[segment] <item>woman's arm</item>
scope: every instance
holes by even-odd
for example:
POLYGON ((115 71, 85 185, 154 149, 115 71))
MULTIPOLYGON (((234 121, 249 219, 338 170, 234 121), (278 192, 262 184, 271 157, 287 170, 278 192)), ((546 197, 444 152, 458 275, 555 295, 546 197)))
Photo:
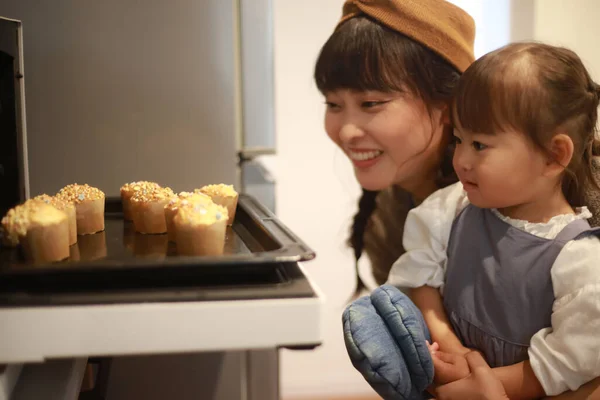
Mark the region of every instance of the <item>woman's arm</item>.
POLYGON ((441 351, 454 354, 465 354, 471 350, 464 347, 454 332, 445 312, 441 296, 437 288, 426 286, 421 287, 410 290, 410 296, 414 303, 421 311, 431 335, 432 343, 437 342, 441 351))

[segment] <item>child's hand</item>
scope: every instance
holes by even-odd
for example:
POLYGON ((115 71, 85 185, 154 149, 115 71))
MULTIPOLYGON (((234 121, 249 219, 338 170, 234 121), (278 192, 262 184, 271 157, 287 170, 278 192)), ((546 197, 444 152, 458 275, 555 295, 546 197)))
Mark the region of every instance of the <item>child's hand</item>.
POLYGON ((429 350, 431 355, 433 356, 439 349, 439 344, 436 342, 435 342, 432 344, 429 343, 429 341, 426 341, 426 344, 429 350))
POLYGON ((465 356, 473 350, 464 347, 456 350, 451 353, 440 351, 440 345, 436 342, 430 344, 427 340, 426 343, 432 357, 435 371, 434 382, 437 385, 442 385, 462 379, 468 376, 470 372, 465 356))
POLYGON ((465 358, 469 367, 472 371, 468 378, 443 386, 439 386, 435 391, 436 398, 440 400, 461 399, 502 400, 509 400, 501 381, 496 377, 479 352, 471 352, 465 358))
MULTIPOLYGON (((456 354, 465 356, 468 353, 475 350, 462 346, 461 347, 450 349, 444 349, 444 352, 447 353, 456 354)), ((431 355, 440 350, 440 346, 436 341, 432 344, 430 344, 427 340, 426 343, 431 355)))
POLYGON ((434 380, 436 384, 441 385, 456 381, 467 377, 470 373, 469 365, 464 355, 447 353, 439 351, 432 352, 432 357, 435 371, 434 376, 434 380))

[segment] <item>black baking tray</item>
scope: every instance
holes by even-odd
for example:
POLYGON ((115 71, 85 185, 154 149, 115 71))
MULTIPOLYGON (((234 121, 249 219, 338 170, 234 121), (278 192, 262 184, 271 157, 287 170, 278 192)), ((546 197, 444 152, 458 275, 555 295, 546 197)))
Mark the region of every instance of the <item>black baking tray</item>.
POLYGON ((283 266, 313 259, 316 253, 279 221, 277 217, 251 196, 240 194, 235 220, 232 227, 228 227, 224 254, 220 256, 200 257, 178 256, 173 243, 168 242, 166 235, 143 235, 135 232, 131 222, 124 221, 120 198, 106 198, 105 231, 93 235, 79 236, 77 245, 71 246, 71 257, 63 262, 40 265, 26 263, 17 248, 0 248, 0 294, 51 291, 56 292, 97 291, 154 288, 169 288, 189 286, 218 287, 262 286, 289 283, 291 279, 283 266))
POLYGON ((240 266, 234 269, 223 269, 219 271, 211 268, 200 270, 186 269, 177 274, 172 274, 166 269, 155 270, 153 274, 145 274, 141 277, 133 270, 128 270, 118 276, 96 275, 94 280, 82 279, 75 275, 33 275, 28 279, 10 279, 10 284, 2 283, 0 291, 0 307, 59 306, 74 305, 109 304, 164 302, 209 301, 272 299, 313 298, 317 296, 305 275, 296 263, 270 264, 258 269, 251 265, 240 266))

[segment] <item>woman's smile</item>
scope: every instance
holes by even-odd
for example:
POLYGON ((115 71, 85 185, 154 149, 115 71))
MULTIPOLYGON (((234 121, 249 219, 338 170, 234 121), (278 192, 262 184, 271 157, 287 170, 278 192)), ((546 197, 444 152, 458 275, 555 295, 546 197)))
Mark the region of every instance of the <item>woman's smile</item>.
POLYGON ((347 154, 350 159, 353 163, 356 168, 368 168, 372 166, 378 162, 384 151, 373 149, 348 149, 347 154))

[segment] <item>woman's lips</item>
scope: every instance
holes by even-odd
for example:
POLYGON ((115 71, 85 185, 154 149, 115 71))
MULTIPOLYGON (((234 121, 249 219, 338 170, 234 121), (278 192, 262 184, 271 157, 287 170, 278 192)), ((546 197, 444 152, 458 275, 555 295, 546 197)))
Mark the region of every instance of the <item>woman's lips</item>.
POLYGON ((384 151, 372 149, 368 149, 360 150, 354 149, 347 151, 348 156, 357 168, 367 168, 377 163, 384 151))

